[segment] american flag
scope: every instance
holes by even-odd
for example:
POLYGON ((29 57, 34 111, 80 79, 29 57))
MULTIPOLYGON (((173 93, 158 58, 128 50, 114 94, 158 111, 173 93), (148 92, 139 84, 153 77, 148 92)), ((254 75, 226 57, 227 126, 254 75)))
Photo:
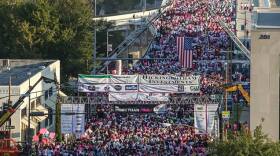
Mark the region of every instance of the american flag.
POLYGON ((193 41, 193 38, 189 37, 177 37, 177 49, 179 57, 179 61, 183 69, 184 68, 192 68, 193 56, 193 49, 192 45, 193 41))

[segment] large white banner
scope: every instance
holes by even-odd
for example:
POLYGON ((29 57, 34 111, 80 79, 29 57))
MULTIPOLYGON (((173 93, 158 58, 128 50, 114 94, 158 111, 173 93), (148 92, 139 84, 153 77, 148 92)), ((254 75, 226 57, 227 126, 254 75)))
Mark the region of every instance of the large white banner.
POLYGON ((215 132, 215 117, 217 114, 218 104, 208 104, 207 106, 205 105, 195 105, 194 110, 194 125, 196 129, 195 132, 197 134, 206 133, 210 134, 214 134, 215 132))
POLYGON ((154 84, 171 85, 199 85, 200 83, 200 76, 198 75, 189 76, 185 76, 167 75, 139 75, 139 83, 144 84, 154 84))
POLYGON ((81 114, 81 113, 85 113, 85 105, 83 104, 62 104, 61 107, 61 114, 62 112, 61 119, 61 132, 64 134, 74 134, 78 136, 84 133, 85 121, 85 114, 81 114), (78 113, 76 114, 72 115, 68 115, 64 113, 78 113))
POLYGON ((169 94, 167 93, 143 93, 139 92, 137 93, 109 93, 109 101, 169 101, 169 94))
POLYGON ((79 91, 82 92, 137 92, 158 93, 199 93, 200 89, 200 76, 188 76, 164 75, 80 75, 78 80, 79 84, 79 91))
MULTIPOLYGON (((72 116, 67 115, 61 115, 61 133, 65 134, 69 134, 73 132, 73 120, 72 116)), ((61 113, 64 114, 62 113, 72 112, 73 110, 72 104, 62 104, 61 107, 61 113)))
POLYGON ((142 92, 154 92, 161 93, 165 92, 172 93, 198 93, 200 92, 200 88, 199 85, 163 85, 153 84, 155 85, 147 84, 140 84, 139 87, 139 91, 142 92))
POLYGON ((219 115, 217 113, 218 105, 219 104, 209 104, 211 105, 207 105, 207 111, 208 109, 207 116, 207 128, 208 134, 213 135, 215 134, 216 130, 218 124, 216 120, 215 122, 215 117, 219 115))

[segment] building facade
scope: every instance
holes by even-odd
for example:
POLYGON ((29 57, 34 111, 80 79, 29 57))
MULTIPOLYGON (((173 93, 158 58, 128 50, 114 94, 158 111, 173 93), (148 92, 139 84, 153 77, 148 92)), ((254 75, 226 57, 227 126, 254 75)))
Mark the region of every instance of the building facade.
MULTIPOLYGON (((56 60, 10 60, 0 59, 0 111, 4 112, 4 103, 8 103, 9 91, 10 90, 10 100, 12 105, 16 103, 21 95, 24 95, 29 90, 29 86, 33 86, 42 76, 52 79, 56 76, 57 81, 60 82, 60 61, 56 60), (12 87, 9 89, 9 85, 12 87)), ((55 83, 45 83, 44 81, 40 81, 35 87, 32 91, 30 95, 30 111, 35 112, 54 113, 55 109, 57 94, 57 88, 55 83)), ((12 116, 11 119, 11 124, 14 128, 10 130, 11 132, 11 137, 17 141, 26 141, 26 136, 28 124, 29 97, 26 97, 20 106, 12 116)), ((47 127, 50 131, 54 131, 54 121, 55 119, 53 115, 47 115, 45 116, 37 116, 31 117, 30 126, 34 131, 35 134, 40 128, 47 127)), ((7 122, 1 127, 0 131, 7 131, 8 122, 7 122)))
POLYGON ((279 77, 280 65, 280 8, 259 8, 255 10, 253 17, 254 21, 253 29, 251 35, 252 39, 251 62, 251 88, 250 95, 251 93, 250 116, 250 129, 253 130, 262 123, 264 133, 268 134, 271 138, 278 141, 280 136, 279 125, 279 108, 279 97, 280 81, 279 77))

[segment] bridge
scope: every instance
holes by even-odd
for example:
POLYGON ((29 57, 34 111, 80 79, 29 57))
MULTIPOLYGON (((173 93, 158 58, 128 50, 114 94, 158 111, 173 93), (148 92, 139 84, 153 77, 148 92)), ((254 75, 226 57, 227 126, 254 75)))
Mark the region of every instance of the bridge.
POLYGON ((130 13, 117 15, 109 16, 104 16, 93 18, 94 21, 99 20, 103 20, 108 22, 112 22, 116 25, 114 26, 119 26, 132 24, 137 25, 141 25, 145 23, 145 20, 142 20, 149 17, 157 13, 158 11, 158 9, 152 9, 154 10, 144 11, 134 12, 130 13))
POLYGON ((157 14, 160 9, 166 7, 168 4, 170 0, 163 0, 160 8, 156 9, 153 9, 144 11, 132 12, 128 12, 123 14, 113 15, 105 16, 107 15, 102 16, 98 16, 92 19, 95 21, 98 20, 103 20, 109 22, 114 22, 115 24, 115 26, 120 26, 132 24, 137 25, 141 25, 145 24, 145 20, 142 20, 148 18, 157 14))

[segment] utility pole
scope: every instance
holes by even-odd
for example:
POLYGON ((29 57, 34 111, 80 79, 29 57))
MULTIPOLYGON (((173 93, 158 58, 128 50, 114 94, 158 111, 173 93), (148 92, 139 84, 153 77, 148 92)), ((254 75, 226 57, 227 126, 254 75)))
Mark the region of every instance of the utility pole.
MULTIPOLYGON (((97 54, 96 49, 96 30, 97 24, 96 26, 96 21, 94 21, 94 26, 95 24, 94 29, 94 45, 93 49, 94 47, 93 52, 93 64, 94 62, 93 70, 93 74, 96 74, 97 71, 96 70, 97 63, 96 60, 96 52, 97 54)), ((94 17, 96 17, 96 10, 97 12, 96 7, 97 9, 96 4, 96 0, 94 0, 94 17)))
MULTIPOLYGON (((223 140, 227 140, 227 120, 226 122, 223 118, 224 122, 223 123, 224 127, 223 125, 224 132, 224 135, 223 140)), ((228 64, 226 61, 225 65, 225 69, 226 67, 225 72, 226 72, 225 75, 225 79, 226 83, 225 81, 226 85, 228 82, 228 64)), ((227 101, 228 93, 226 90, 224 95, 225 97, 224 96, 225 101, 224 99, 225 111, 227 111, 228 110, 227 105, 227 101)))
MULTIPOLYGON (((208 16, 209 5, 207 5, 206 18, 206 26, 207 24, 206 29, 207 44, 207 51, 208 51, 210 46, 209 45, 209 41, 208 26, 208 18, 209 14, 208 16)), ((208 107, 206 102, 206 109, 205 107, 206 112, 206 116, 205 114, 206 120, 206 134, 208 134, 208 107)))
MULTIPOLYGON (((27 136, 28 150, 28 154, 31 154, 32 142, 30 141, 33 141, 29 138, 31 138, 31 133, 30 122, 31 118, 30 114, 31 110, 31 98, 29 93, 28 100, 28 125, 27 136)), ((29 89, 31 89, 30 79, 31 77, 31 72, 28 72, 27 74, 29 77, 29 89)))
POLYGON ((62 141, 61 128, 61 115, 58 113, 61 113, 61 109, 60 94, 60 84, 58 83, 56 74, 54 74, 54 78, 57 90, 57 99, 55 111, 56 112, 55 115, 55 123, 56 121, 55 125, 56 139, 56 141, 60 142, 62 141))
POLYGON ((247 10, 244 11, 245 15, 244 28, 244 43, 243 44, 247 43, 246 42, 246 37, 248 37, 246 33, 247 29, 247 10))
POLYGON ((143 12, 147 11, 146 10, 146 0, 143 0, 143 12))
MULTIPOLYGON (((9 78, 9 88, 8 103, 8 109, 12 107, 11 94, 11 75, 9 78)), ((8 122, 9 132, 9 138, 11 138, 11 117, 8 122)))
MULTIPOLYGON (((106 34, 107 38, 107 42, 106 55, 107 60, 108 58, 109 46, 108 48, 109 44, 109 31, 107 29, 107 36, 106 34)), ((108 64, 106 67, 106 73, 108 74, 109 73, 108 70, 108 64)))

